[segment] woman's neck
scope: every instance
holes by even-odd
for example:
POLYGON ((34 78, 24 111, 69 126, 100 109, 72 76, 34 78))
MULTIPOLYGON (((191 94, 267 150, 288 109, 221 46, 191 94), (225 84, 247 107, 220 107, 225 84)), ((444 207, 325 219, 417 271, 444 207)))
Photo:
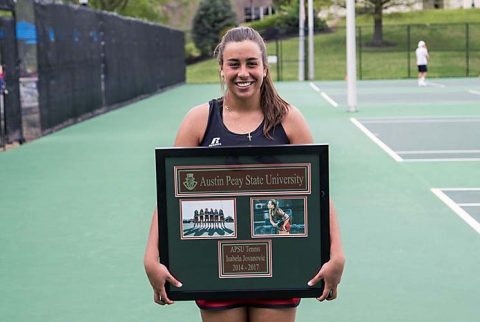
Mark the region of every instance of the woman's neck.
POLYGON ((253 97, 242 99, 237 98, 227 92, 224 97, 224 105, 226 109, 230 110, 234 110, 238 112, 241 111, 250 111, 259 110, 261 109, 260 102, 260 97, 256 95, 253 97))

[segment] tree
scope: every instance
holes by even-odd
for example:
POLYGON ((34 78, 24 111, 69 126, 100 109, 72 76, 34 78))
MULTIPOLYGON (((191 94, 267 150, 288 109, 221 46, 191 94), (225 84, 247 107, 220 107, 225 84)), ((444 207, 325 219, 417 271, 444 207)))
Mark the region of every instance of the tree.
MULTIPOLYGON (((398 6, 404 6, 402 7, 410 6, 414 4, 415 0, 357 0, 356 3, 357 8, 359 7, 368 12, 372 13, 374 22, 373 29, 374 27, 372 40, 368 45, 381 47, 389 43, 383 39, 383 10, 393 7, 398 6)), ((345 7, 345 0, 341 0, 340 6, 345 7)))
POLYGON ((211 55, 216 45, 219 41, 222 33, 228 28, 236 25, 236 17, 229 0, 202 0, 194 18, 192 26, 192 37, 195 44, 203 56, 211 55))
POLYGON ((292 4, 292 0, 272 0, 272 4, 277 8, 277 10, 281 8, 283 6, 290 6, 292 4))
MULTIPOLYGON (((121 10, 125 9, 128 4, 129 0, 89 0, 89 6, 99 9, 107 11, 112 11, 121 10)), ((79 2, 77 1, 70 1, 73 2, 79 2)))
POLYGON ((398 6, 410 6, 414 4, 414 0, 364 0, 370 9, 373 14, 374 24, 373 37, 370 45, 375 46, 384 46, 386 43, 383 38, 383 10, 393 7, 398 6))
POLYGON ((156 22, 165 23, 166 19, 161 16, 158 10, 153 6, 155 1, 149 0, 130 0, 126 6, 120 9, 114 10, 119 14, 125 16, 134 17, 156 22))
MULTIPOLYGON (((165 23, 166 19, 161 16, 157 7, 162 5, 167 0, 133 0, 135 1, 127 0, 88 0, 88 6, 95 9, 106 11, 115 12, 121 15, 126 16, 145 19, 151 21, 165 23)), ((62 0, 67 3, 80 4, 81 0, 62 0)))
MULTIPOLYGON (((129 0, 89 0, 88 2, 88 6, 98 9, 108 11, 115 11, 125 9, 128 4, 129 0)), ((72 3, 76 4, 80 4, 80 0, 64 0, 64 2, 72 3)))
MULTIPOLYGON (((287 7, 292 6, 298 3, 300 1, 298 0, 272 0, 272 2, 274 6, 277 10, 279 10, 283 7, 287 7)), ((331 6, 334 2, 334 0, 314 0, 313 2, 314 10, 318 12, 321 8, 325 8, 331 6)), ((305 2, 305 6, 307 6, 308 2, 308 0, 304 0, 305 2)))

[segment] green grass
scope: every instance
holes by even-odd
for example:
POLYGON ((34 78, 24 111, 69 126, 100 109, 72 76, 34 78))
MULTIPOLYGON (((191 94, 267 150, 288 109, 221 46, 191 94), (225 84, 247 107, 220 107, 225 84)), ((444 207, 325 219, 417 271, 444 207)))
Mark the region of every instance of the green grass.
MULTIPOLYGON (((426 40, 430 53, 431 59, 429 63, 429 77, 450 77, 467 76, 466 43, 467 29, 466 24, 461 22, 468 22, 469 47, 468 76, 480 76, 480 9, 468 10, 429 10, 406 13, 385 15, 383 33, 384 38, 390 45, 381 48, 368 46, 372 38, 373 30, 371 17, 359 16, 357 22, 357 52, 358 77, 362 79, 391 79, 417 77, 414 51, 419 40, 426 40)), ((322 80, 344 80, 346 67, 345 29, 344 25, 340 24, 333 32, 315 35, 315 79, 322 80)), ((277 71, 278 66, 272 65, 270 69, 272 77, 276 80, 296 80, 298 76, 298 37, 281 40, 281 55, 280 78, 278 78, 277 71)), ((214 59, 187 66, 187 83, 218 83, 218 67, 214 59)), ((276 54, 276 42, 269 42, 266 49, 271 56, 276 54)))
MULTIPOLYGON (((402 13, 398 13, 384 14, 383 19, 383 23, 386 25, 411 24, 434 24, 457 23, 480 23, 480 8, 473 9, 465 9, 425 10, 402 13)), ((357 25, 365 26, 366 25, 373 25, 373 17, 369 13, 364 15, 360 15, 356 17, 356 21, 357 25)), ((345 25, 345 20, 343 20, 339 23, 345 25)))
POLYGON ((215 83, 219 82, 219 78, 218 65, 215 59, 211 59, 194 64, 187 66, 187 83, 215 83))

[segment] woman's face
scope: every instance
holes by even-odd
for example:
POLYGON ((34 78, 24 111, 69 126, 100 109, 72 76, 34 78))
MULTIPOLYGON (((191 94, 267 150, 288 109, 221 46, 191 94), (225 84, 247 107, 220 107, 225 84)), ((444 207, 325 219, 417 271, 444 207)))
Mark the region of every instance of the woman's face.
POLYGON ((263 79, 266 75, 266 70, 262 60, 262 53, 260 48, 255 42, 248 40, 238 42, 230 42, 225 46, 223 54, 223 64, 221 67, 225 83, 230 93, 238 98, 250 98, 255 95, 259 95, 263 79))
POLYGON ((273 203, 271 202, 273 201, 269 201, 267 204, 268 209, 273 209, 274 207, 273 203))

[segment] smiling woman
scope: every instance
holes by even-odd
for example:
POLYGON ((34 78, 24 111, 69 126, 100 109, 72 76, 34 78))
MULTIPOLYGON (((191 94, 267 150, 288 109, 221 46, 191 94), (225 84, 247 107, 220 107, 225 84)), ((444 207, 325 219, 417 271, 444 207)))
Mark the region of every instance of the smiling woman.
MULTIPOLYGON (((257 112, 255 117, 251 119, 250 128, 255 128, 263 119, 263 134, 268 138, 270 130, 281 122, 289 108, 289 104, 282 99, 276 91, 269 73, 266 48, 264 41, 256 31, 250 28, 241 27, 233 29, 226 34, 215 50, 223 86, 226 85, 227 90, 223 99, 223 104, 228 111, 244 111, 257 112)), ((252 132, 247 128, 237 128, 239 119, 238 115, 229 115, 223 120, 226 126, 236 132, 252 132)))
MULTIPOLYGON (((216 48, 215 53, 224 91, 224 96, 192 108, 181 124, 176 137, 175 146, 184 147, 207 146, 211 147, 249 145, 308 144, 313 142, 307 123, 298 109, 288 103, 279 96, 270 77, 265 44, 258 32, 248 27, 237 27, 229 30, 216 48)), ((297 298, 273 299, 207 300, 196 300, 200 310, 203 322, 229 321, 244 322, 278 321, 289 322, 295 321, 296 308, 301 300, 297 298)), ((173 276, 164 265, 159 263, 157 210, 155 209, 145 255, 145 270, 154 290, 154 301, 162 305, 173 304, 165 290, 166 281, 177 287, 183 286, 173 276)), ((318 298, 321 302, 325 299, 331 300, 337 297, 337 286, 340 281, 344 265, 344 260, 335 213, 332 204, 330 216, 330 232, 331 240, 330 259, 310 281, 304 282, 311 286, 323 280, 325 284, 323 294, 318 298)))

